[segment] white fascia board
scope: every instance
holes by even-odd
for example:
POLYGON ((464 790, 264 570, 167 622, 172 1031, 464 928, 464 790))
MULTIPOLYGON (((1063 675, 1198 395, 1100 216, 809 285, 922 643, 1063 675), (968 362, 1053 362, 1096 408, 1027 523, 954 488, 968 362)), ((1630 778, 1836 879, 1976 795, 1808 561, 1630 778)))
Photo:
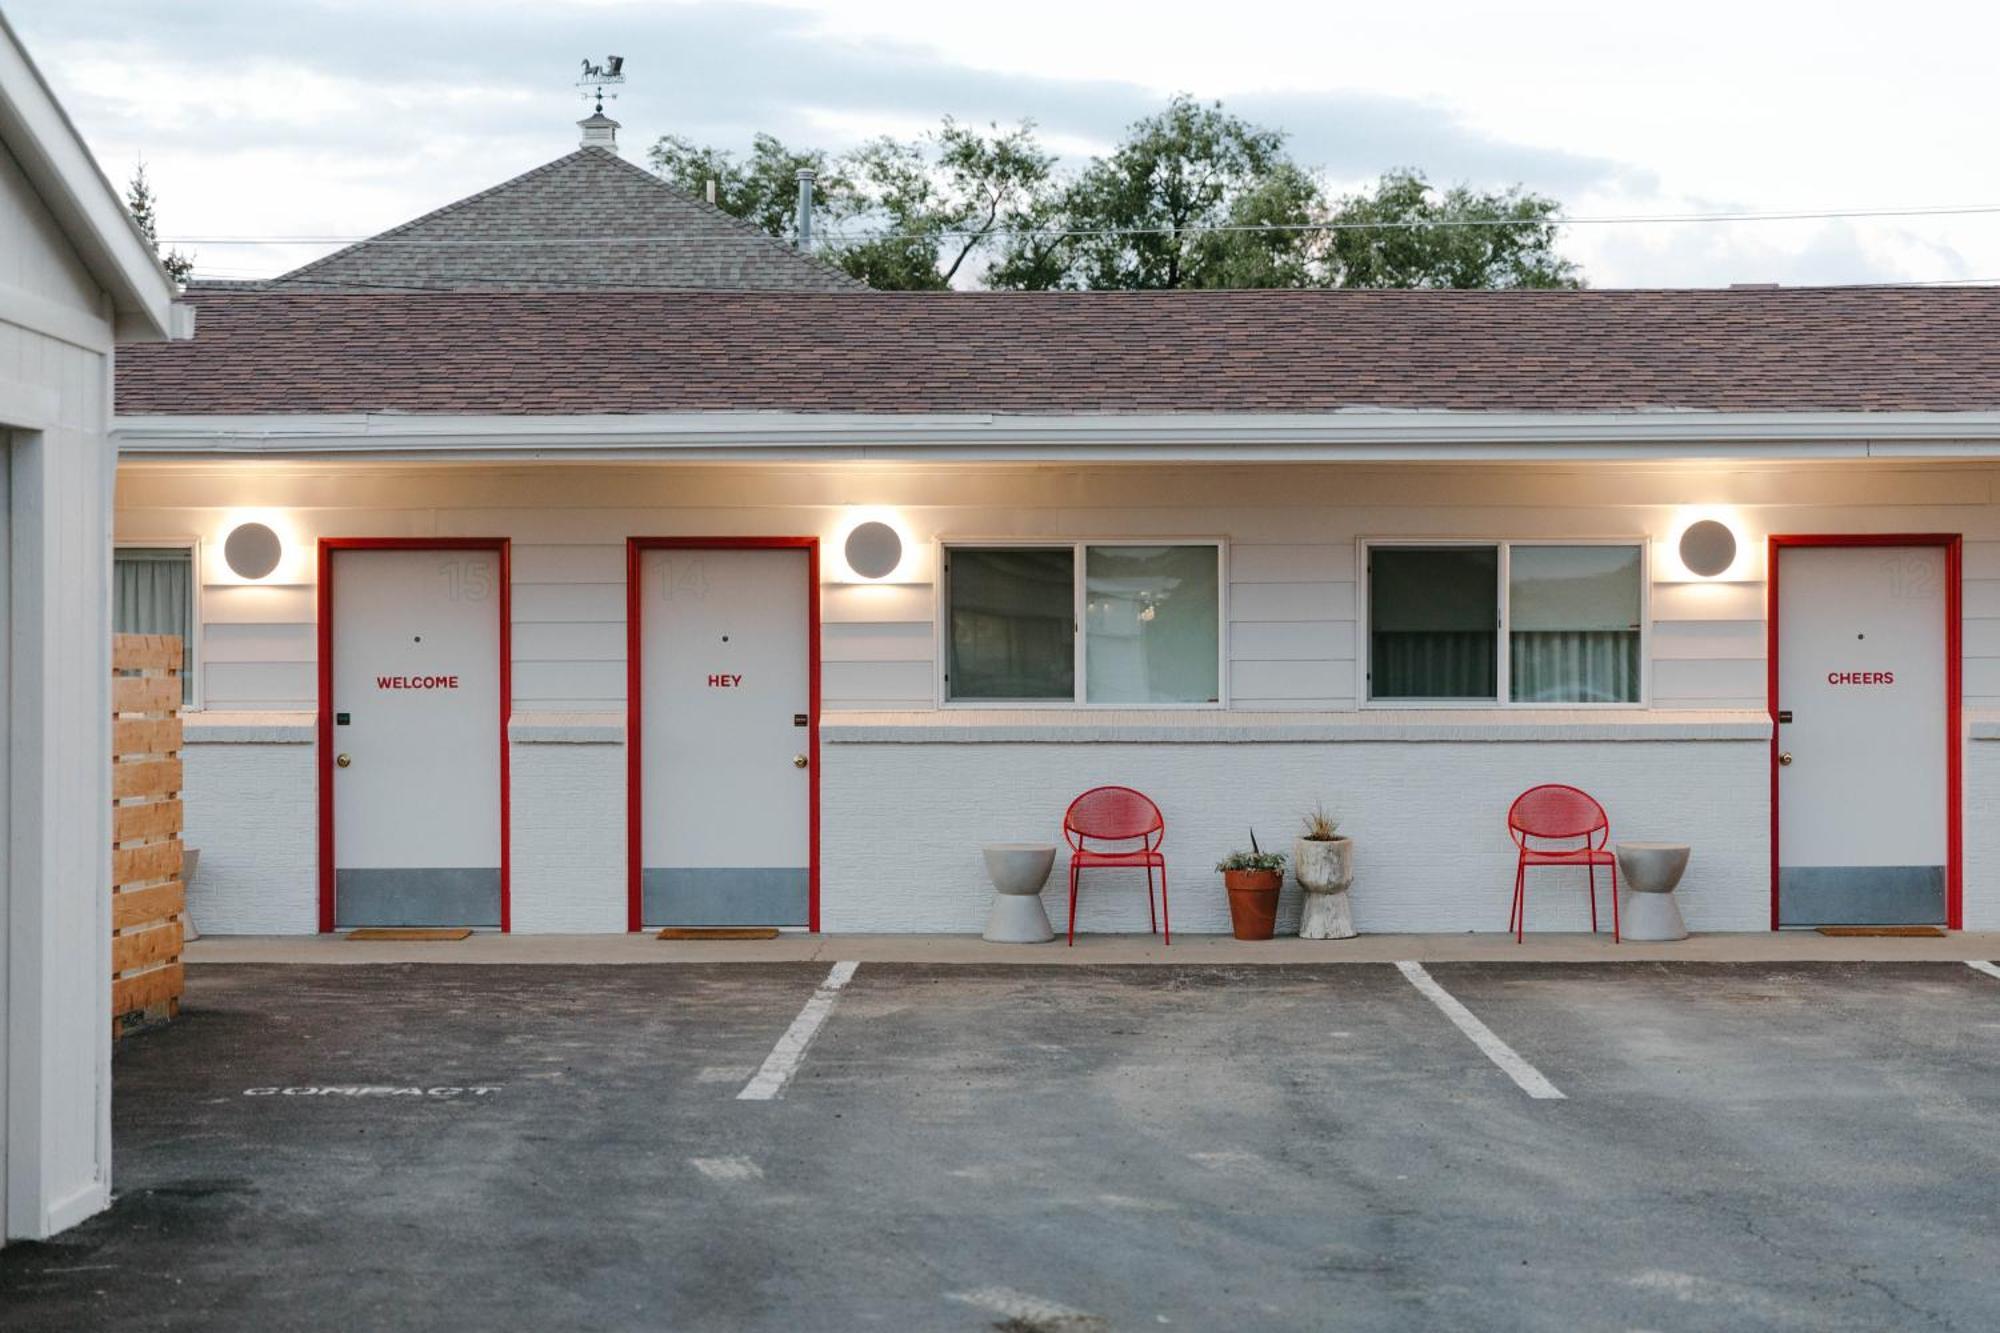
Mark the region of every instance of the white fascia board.
POLYGON ((118 317, 118 333, 122 340, 164 340, 175 336, 185 317, 176 314, 177 288, 148 243, 6 19, 0 13, 0 141, 11 152, 95 278, 112 297, 118 317))
POLYGON ((1669 410, 1589 413, 1412 412, 1359 410, 1316 414, 851 415, 772 412, 547 416, 443 416, 384 414, 213 416, 119 416, 113 437, 127 457, 459 458, 468 461, 683 459, 848 459, 1004 461, 1458 461, 1683 459, 1970 458, 2000 457, 2000 413, 1723 413, 1669 410))

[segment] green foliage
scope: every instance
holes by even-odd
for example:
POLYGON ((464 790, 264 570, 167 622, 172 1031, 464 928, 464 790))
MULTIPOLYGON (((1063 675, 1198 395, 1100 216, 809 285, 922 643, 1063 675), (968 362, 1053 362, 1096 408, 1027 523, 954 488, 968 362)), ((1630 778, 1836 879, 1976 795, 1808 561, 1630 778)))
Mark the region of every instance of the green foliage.
POLYGON ((698 197, 716 180, 719 206, 781 238, 795 240, 796 171, 810 166, 816 173, 815 239, 822 256, 872 286, 887 290, 932 290, 971 285, 1013 290, 1358 287, 1505 288, 1582 286, 1581 273, 1555 250, 1559 201, 1515 187, 1500 191, 1433 187, 1418 170, 1392 170, 1371 189, 1329 202, 1316 175, 1288 154, 1285 135, 1180 94, 1161 112, 1132 124, 1116 149, 1064 181, 1029 123, 979 130, 946 117, 938 130, 909 143, 881 137, 838 157, 757 135, 748 159, 668 135, 650 149, 651 164, 668 180, 698 197))
POLYGON ((185 255, 176 249, 161 255, 157 235, 156 200, 146 173, 145 165, 142 160, 136 166, 128 188, 126 204, 135 222, 160 259, 162 266, 176 283, 185 285, 194 268, 194 255, 185 255))
POLYGON ((756 134, 749 157, 741 162, 729 151, 697 145, 677 136, 662 136, 648 152, 653 169, 670 183, 697 198, 705 198, 708 181, 717 182, 717 207, 735 216, 746 219, 772 235, 796 243, 797 172, 806 168, 816 172, 816 222, 823 218, 834 219, 853 206, 853 185, 823 150, 794 151, 770 134, 756 134))
POLYGON ((1233 851, 1216 865, 1217 872, 1238 871, 1282 871, 1287 859, 1284 853, 1263 851, 1258 844, 1253 827, 1250 831, 1251 851, 1233 851))
POLYGON ((1583 286, 1578 267, 1555 252, 1559 201, 1519 189, 1480 193, 1462 185, 1440 191, 1432 187, 1419 171, 1405 169, 1385 174, 1372 192, 1343 197, 1330 214, 1323 264, 1331 286, 1378 288, 1573 288, 1583 286))
POLYGON ((1043 215, 1053 187, 1054 158, 1040 147, 1028 122, 1006 132, 995 125, 983 132, 946 117, 938 131, 911 145, 882 138, 863 146, 847 159, 862 198, 862 225, 888 233, 844 241, 836 234, 832 245, 835 261, 854 276, 886 290, 942 289, 951 286, 972 260, 995 241, 1043 215))
POLYGON ((1295 229, 1310 220, 1320 192, 1311 175, 1284 153, 1284 133, 1258 126, 1181 94, 1163 112, 1135 123, 1110 157, 1094 160, 1064 191, 1055 216, 1064 235, 1051 244, 1040 235, 1012 248, 991 276, 995 286, 1020 288, 1157 289, 1306 285, 1310 277, 1311 233, 1295 229))
POLYGON ((938 130, 910 143, 879 137, 836 159, 820 151, 794 151, 769 135, 757 135, 749 160, 740 164, 727 152, 668 136, 656 143, 648 155, 656 171, 687 192, 702 197, 709 179, 718 182, 718 206, 781 238, 796 242, 796 173, 803 166, 816 171, 814 222, 821 255, 871 286, 886 290, 946 289, 995 238, 1029 216, 1038 216, 1052 187, 1053 157, 1040 148, 1028 123, 1004 132, 996 125, 983 132, 946 118, 938 130))

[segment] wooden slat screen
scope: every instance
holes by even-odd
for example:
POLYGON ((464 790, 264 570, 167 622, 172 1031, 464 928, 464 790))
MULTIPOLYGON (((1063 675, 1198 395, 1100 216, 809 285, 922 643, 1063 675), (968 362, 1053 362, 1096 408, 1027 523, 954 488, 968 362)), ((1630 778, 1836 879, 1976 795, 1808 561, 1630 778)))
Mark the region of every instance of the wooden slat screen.
POLYGON ((183 988, 182 952, 185 893, 182 879, 181 718, 183 642, 175 635, 120 635, 113 642, 113 708, 112 1005, 114 1037, 133 1025, 175 1017, 183 988))

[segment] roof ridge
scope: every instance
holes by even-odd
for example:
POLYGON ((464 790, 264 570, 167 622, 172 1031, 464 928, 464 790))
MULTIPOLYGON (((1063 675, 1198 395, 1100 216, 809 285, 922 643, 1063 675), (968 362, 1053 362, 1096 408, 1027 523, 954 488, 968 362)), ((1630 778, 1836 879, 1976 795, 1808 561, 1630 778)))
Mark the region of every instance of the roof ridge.
POLYGON ((369 245, 445 216, 536 177, 546 174, 592 150, 580 148, 522 173, 356 242, 280 275, 269 281, 278 282, 297 277, 348 255, 369 245))

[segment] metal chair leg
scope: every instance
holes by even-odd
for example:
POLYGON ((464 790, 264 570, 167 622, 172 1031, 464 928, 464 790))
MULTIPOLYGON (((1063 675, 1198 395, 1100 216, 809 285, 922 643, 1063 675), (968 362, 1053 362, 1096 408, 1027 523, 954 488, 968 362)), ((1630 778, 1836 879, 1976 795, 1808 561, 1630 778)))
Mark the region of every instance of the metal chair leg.
POLYGON ((1160 873, 1160 909, 1161 919, 1164 926, 1164 944, 1169 947, 1171 943, 1171 933, 1170 916, 1167 897, 1167 871, 1163 862, 1159 867, 1160 873))
POLYGON ((1594 862, 1587 862, 1587 869, 1591 909, 1592 931, 1594 935, 1599 928, 1595 891, 1594 862))
POLYGON ((1076 920, 1078 885, 1078 868, 1073 862, 1069 869, 1069 885, 1070 895, 1068 937, 1068 946, 1073 948, 1076 920))
POLYGON ((1155 913, 1153 897, 1154 890, 1153 867, 1149 862, 1147 866, 1148 888, 1149 928, 1152 933, 1158 933, 1158 921, 1155 913))
POLYGON ((1510 906, 1510 915, 1507 925, 1508 933, 1514 932, 1522 906, 1522 897, 1524 865, 1517 859, 1517 871, 1510 906))

